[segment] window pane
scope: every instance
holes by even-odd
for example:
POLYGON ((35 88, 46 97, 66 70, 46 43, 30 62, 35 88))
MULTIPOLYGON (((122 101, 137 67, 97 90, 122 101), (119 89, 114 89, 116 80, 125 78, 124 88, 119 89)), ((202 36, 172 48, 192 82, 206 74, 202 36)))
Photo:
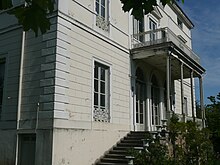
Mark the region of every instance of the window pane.
POLYGON ((104 19, 105 17, 105 7, 101 6, 101 15, 104 19))
POLYGON ((96 0, 96 11, 98 15, 99 13, 99 1, 96 0))
POLYGON ((136 113, 136 123, 139 123, 139 120, 138 113, 136 113))
POLYGON ((156 107, 155 105, 155 115, 158 115, 157 105, 156 107))
POLYGON ((140 114, 140 123, 143 124, 143 114, 140 114))
POLYGON ((139 121, 138 118, 139 120, 138 116, 139 112, 138 114, 138 101, 136 101, 136 123, 139 123, 139 121))
POLYGON ((133 34, 137 34, 138 33, 138 29, 137 31, 138 27, 138 22, 134 17, 133 20, 133 34))
POLYGON ((105 5, 105 0, 101 0, 101 3, 104 7, 105 5))
POLYGON ((154 120, 155 116, 154 111, 154 107, 152 105, 152 124, 154 124, 154 120))
POLYGON ((105 81, 105 69, 103 68, 101 68, 101 80, 105 81))
POLYGON ((94 105, 98 105, 98 93, 94 93, 94 105))
POLYGON ((98 67, 99 66, 95 65, 94 72, 94 77, 98 79, 98 67))
POLYGON ((101 82, 101 93, 105 94, 105 83, 103 82, 101 82))
POLYGON ((94 80, 94 91, 97 92, 98 92, 98 80, 94 80))
POLYGON ((144 32, 144 19, 140 19, 142 20, 139 20, 139 33, 144 32))
POLYGON ((155 121, 156 121, 155 125, 159 125, 160 124, 159 121, 159 116, 155 116, 155 121))
POLYGON ((105 95, 102 95, 101 93, 101 104, 100 105, 104 107, 105 105, 105 95))
POLYGON ((143 113, 143 103, 140 103, 140 113, 143 113))

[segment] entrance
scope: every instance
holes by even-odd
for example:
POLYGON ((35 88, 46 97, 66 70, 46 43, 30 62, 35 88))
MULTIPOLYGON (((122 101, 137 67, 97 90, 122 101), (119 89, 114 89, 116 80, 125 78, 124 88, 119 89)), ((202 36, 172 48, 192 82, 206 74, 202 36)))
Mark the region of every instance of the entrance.
POLYGON ((145 103, 146 105, 145 98, 145 86, 143 72, 140 68, 137 68, 136 73, 136 98, 135 103, 136 101, 136 130, 140 131, 144 131, 145 129, 145 123, 146 108, 145 103))

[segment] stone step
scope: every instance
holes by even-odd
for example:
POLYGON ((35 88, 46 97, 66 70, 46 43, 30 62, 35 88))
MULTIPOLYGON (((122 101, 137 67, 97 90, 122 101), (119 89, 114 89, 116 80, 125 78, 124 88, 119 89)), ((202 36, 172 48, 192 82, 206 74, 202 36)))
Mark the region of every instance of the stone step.
POLYGON ((128 152, 125 150, 112 150, 108 152, 110 153, 108 154, 114 154, 127 155, 128 152))
POLYGON ((128 150, 133 148, 133 145, 132 147, 130 146, 117 146, 112 149, 114 150, 123 150, 128 151, 128 150))
POLYGON ((143 143, 142 140, 138 139, 128 139, 126 138, 122 140, 121 143, 137 143, 140 144, 138 143, 142 144, 143 143))
POLYGON ((103 158, 102 157, 101 162, 114 163, 128 163, 128 160, 125 158, 122 159, 118 158, 120 159, 114 158, 103 158))
POLYGON ((128 163, 111 163, 105 162, 101 162, 96 164, 97 165, 128 165, 128 163))
POLYGON ((104 156, 107 158, 116 158, 119 159, 117 158, 123 159, 127 156, 124 154, 115 154, 109 153, 104 156))
POLYGON ((137 147, 142 147, 143 146, 143 142, 139 143, 121 143, 117 144, 117 147, 131 147, 131 148, 136 146, 137 147))

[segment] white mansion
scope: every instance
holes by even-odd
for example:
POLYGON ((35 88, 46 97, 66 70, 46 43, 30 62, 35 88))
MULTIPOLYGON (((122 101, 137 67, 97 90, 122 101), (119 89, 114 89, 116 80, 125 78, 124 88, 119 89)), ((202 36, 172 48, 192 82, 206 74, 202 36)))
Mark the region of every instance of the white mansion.
POLYGON ((192 22, 177 4, 162 6, 158 0, 158 6, 154 7, 154 11, 147 15, 142 20, 138 21, 129 14, 123 12, 120 0, 57 0, 55 13, 49 16, 52 23, 51 28, 46 34, 36 37, 32 31, 24 32, 15 18, 7 14, 7 11, 0 11, 0 165, 89 165, 94 163, 108 150, 131 131, 156 131, 156 126, 161 125, 161 120, 168 119, 174 111, 182 121, 191 120, 196 120, 204 125, 203 102, 203 75, 205 70, 200 63, 200 59, 192 50, 191 30, 194 26, 192 22), (199 79, 200 99, 203 120, 197 119, 196 112, 194 79, 199 79))

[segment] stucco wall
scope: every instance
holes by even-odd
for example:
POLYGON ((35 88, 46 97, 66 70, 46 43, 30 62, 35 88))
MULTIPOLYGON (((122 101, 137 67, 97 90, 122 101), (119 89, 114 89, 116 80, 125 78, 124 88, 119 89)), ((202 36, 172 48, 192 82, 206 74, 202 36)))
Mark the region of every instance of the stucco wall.
MULTIPOLYGON (((109 66, 111 71, 110 78, 110 90, 111 94, 110 99, 110 104, 111 122, 115 124, 129 125, 130 117, 129 102, 130 80, 129 76, 130 68, 129 51, 123 49, 118 45, 101 36, 94 31, 90 30, 83 26, 79 27, 76 21, 69 19, 68 22, 62 14, 58 19, 57 60, 57 65, 56 76, 57 74, 56 88, 58 92, 54 94, 57 96, 55 101, 60 103, 61 110, 68 113, 66 117, 70 122, 75 123, 74 126, 66 125, 67 127, 84 128, 91 128, 93 105, 93 71, 94 61, 98 60, 98 61, 109 66)), ((55 122, 55 126, 58 127, 60 117, 57 115, 55 122)), ((64 120, 63 122, 68 122, 64 120)))
MULTIPOLYGON (((126 132, 116 130, 119 128, 115 127, 114 129, 108 130, 101 130, 93 129, 95 130, 65 129, 54 129, 53 137, 53 165, 90 165, 92 164, 109 149, 126 134, 126 132)), ((103 128, 104 129, 105 125, 103 128)))

